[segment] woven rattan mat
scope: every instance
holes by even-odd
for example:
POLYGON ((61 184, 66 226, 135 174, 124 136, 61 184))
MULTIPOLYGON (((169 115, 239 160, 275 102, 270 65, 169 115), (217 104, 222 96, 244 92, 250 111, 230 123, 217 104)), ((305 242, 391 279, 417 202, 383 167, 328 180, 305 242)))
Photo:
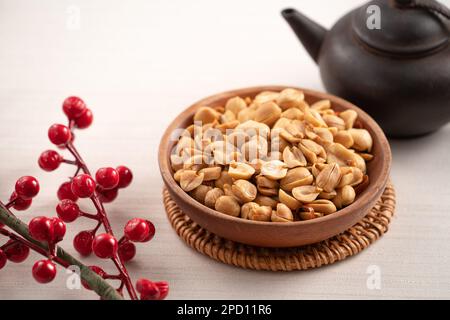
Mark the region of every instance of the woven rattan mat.
POLYGON ((166 212, 170 222, 177 233, 189 246, 203 254, 223 263, 247 269, 274 271, 290 271, 316 268, 343 260, 362 251, 388 231, 389 224, 394 214, 396 201, 394 187, 389 183, 382 195, 370 212, 358 223, 343 233, 327 240, 314 244, 301 247, 284 249, 263 248, 245 245, 224 239, 209 232, 194 222, 178 208, 166 189, 163 190, 163 198, 166 212))

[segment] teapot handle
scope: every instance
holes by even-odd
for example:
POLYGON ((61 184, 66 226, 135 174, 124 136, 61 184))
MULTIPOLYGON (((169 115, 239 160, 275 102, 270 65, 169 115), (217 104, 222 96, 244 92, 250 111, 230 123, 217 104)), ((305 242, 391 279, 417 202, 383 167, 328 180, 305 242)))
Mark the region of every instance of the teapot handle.
POLYGON ((444 5, 434 0, 395 0, 396 4, 401 7, 418 8, 420 8, 435 12, 440 14, 448 19, 450 19, 450 9, 444 5))

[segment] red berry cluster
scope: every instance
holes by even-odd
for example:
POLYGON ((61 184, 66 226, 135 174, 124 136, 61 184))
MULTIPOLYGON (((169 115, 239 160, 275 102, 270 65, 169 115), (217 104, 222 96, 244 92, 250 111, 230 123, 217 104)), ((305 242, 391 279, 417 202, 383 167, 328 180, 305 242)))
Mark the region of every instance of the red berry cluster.
MULTIPOLYGON (((61 219, 57 218, 36 217, 29 222, 29 232, 32 237, 39 241, 46 241, 49 245, 49 250, 48 259, 37 261, 32 268, 32 275, 39 283, 46 283, 52 281, 56 275, 56 265, 51 261, 55 254, 55 248, 54 244, 62 240, 67 228, 61 219)), ((39 182, 33 177, 29 176, 25 176, 18 179, 15 186, 15 190, 12 194, 9 201, 5 206, 7 209, 12 208, 21 211, 28 209, 32 203, 32 199, 39 193, 39 182)), ((0 269, 3 268, 8 260, 17 263, 23 262, 29 255, 30 249, 27 242, 19 238, 17 239, 11 239, 4 245, 0 249, 0 269)), ((11 235, 9 231, 5 230, 4 226, 0 226, 0 233, 7 236, 11 235)))
MULTIPOLYGON (((118 292, 122 295, 124 286, 132 299, 138 299, 137 290, 142 300, 151 300, 164 299, 168 293, 168 284, 164 282, 155 282, 145 279, 140 279, 134 288, 124 263, 133 259, 136 253, 135 243, 149 242, 155 236, 155 227, 150 221, 139 218, 134 218, 128 221, 124 227, 122 237, 118 239, 113 233, 104 205, 116 199, 119 190, 127 187, 131 184, 133 177, 131 170, 124 166, 100 168, 92 175, 74 145, 74 129, 83 129, 89 127, 93 120, 92 112, 79 97, 68 97, 63 104, 63 110, 68 118, 68 125, 54 124, 48 129, 48 139, 60 149, 67 149, 75 160, 67 160, 59 152, 52 150, 45 151, 39 156, 38 164, 45 171, 54 171, 63 163, 73 165, 77 168, 74 176, 68 181, 61 184, 57 192, 57 196, 60 201, 56 207, 57 217, 49 217, 41 216, 33 218, 28 225, 30 236, 34 239, 48 244, 47 259, 38 261, 34 265, 32 269, 33 276, 39 283, 48 283, 56 277, 56 267, 54 260, 64 266, 64 262, 57 261, 56 252, 56 244, 63 239, 66 232, 66 223, 72 223, 80 217, 96 220, 96 226, 92 229, 79 232, 73 239, 74 248, 83 256, 89 255, 93 252, 99 258, 112 260, 118 271, 117 275, 108 274, 101 267, 91 265, 90 269, 105 279, 115 279, 120 281, 118 292), (78 199, 89 198, 96 209, 95 214, 82 211, 77 203, 78 199), (101 226, 104 230, 103 234, 98 232, 101 226)), ((25 210, 30 207, 33 198, 39 192, 39 184, 35 178, 27 176, 19 179, 16 184, 15 189, 6 207, 18 210, 25 210)), ((0 248, 0 269, 4 266, 7 260, 14 262, 21 262, 27 258, 31 244, 24 241, 19 241, 12 239, 0 248)), ((0 225, 0 232, 11 237, 11 234, 0 225)), ((85 287, 89 289, 89 284, 83 283, 85 287)))
MULTIPOLYGON (((22 211, 28 209, 32 203, 32 199, 38 194, 40 187, 38 181, 33 177, 29 176, 25 176, 18 179, 15 185, 15 190, 12 194, 9 201, 5 206, 7 209, 14 208, 15 210, 22 211)), ((19 263, 25 261, 29 254, 30 248, 18 240, 10 239, 5 244, 0 247, 0 269, 2 269, 6 264, 8 260, 15 263, 19 263)), ((5 230, 3 225, 0 223, 0 233, 4 235, 8 236, 9 232, 5 230)))

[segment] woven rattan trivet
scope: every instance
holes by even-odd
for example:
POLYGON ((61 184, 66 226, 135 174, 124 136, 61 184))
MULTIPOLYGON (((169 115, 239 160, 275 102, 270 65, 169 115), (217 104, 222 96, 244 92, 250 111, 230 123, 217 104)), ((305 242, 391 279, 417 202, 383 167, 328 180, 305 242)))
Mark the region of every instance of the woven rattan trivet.
POLYGON ((327 240, 311 245, 295 248, 282 249, 264 248, 245 245, 224 239, 209 232, 194 222, 178 208, 166 189, 163 190, 163 199, 168 218, 178 235, 190 246, 201 253, 221 262, 243 268, 248 269, 275 271, 286 271, 303 270, 319 267, 341 261, 362 251, 388 231, 388 227, 395 210, 395 191, 390 182, 382 195, 370 212, 358 223, 343 233, 327 240))

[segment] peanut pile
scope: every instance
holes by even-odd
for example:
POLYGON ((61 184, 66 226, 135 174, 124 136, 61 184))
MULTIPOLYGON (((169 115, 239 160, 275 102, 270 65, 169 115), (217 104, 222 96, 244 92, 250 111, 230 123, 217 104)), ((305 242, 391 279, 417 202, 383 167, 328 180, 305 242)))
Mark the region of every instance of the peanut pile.
POLYGON ((366 162, 373 158, 371 152, 373 141, 369 132, 361 127, 355 110, 333 111, 330 100, 322 100, 310 105, 305 101, 303 92, 293 89, 286 89, 280 92, 262 92, 253 99, 237 97, 228 100, 225 106, 212 108, 207 106, 199 108, 193 119, 193 124, 179 133, 176 144, 171 153, 171 162, 175 180, 180 184, 181 188, 199 202, 224 214, 249 220, 269 222, 289 222, 314 219, 331 214, 355 201, 356 195, 368 185, 369 179, 366 173, 366 162))

